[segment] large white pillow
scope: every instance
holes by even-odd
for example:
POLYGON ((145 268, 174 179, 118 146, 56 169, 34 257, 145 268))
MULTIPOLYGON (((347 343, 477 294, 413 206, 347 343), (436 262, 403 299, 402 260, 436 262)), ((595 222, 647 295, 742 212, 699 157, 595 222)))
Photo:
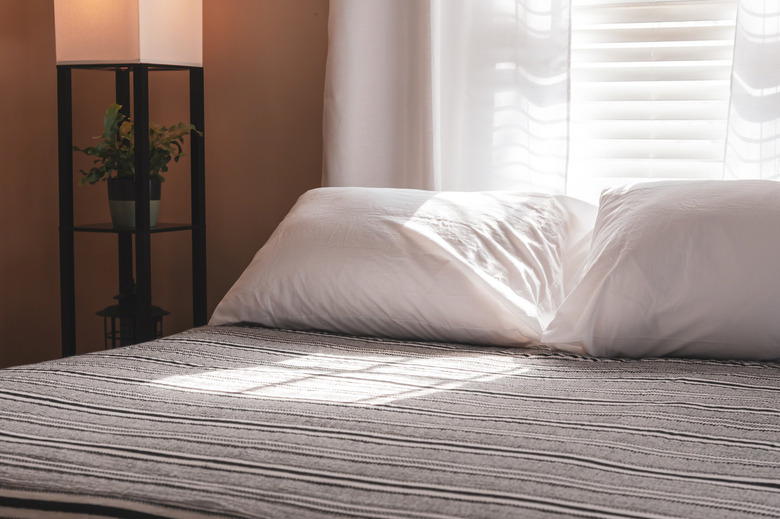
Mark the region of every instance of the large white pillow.
POLYGON ((664 355, 764 360, 780 358, 780 182, 757 181, 699 181, 650 183, 609 190, 603 193, 586 271, 581 281, 564 302, 542 337, 544 342, 563 349, 584 351, 597 356, 651 357, 664 355))
POLYGON ((520 345, 541 340, 541 332, 579 274, 587 251, 597 208, 569 197, 497 192, 441 192, 372 188, 318 188, 303 195, 215 310, 210 324, 246 322, 291 329, 316 329, 360 335, 504 345, 520 345))

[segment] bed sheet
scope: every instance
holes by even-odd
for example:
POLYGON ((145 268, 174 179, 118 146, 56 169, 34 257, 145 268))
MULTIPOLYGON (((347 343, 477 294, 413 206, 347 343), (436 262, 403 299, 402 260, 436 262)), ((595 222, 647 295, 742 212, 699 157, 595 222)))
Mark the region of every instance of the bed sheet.
POLYGON ((656 359, 600 359, 538 349, 515 349, 349 337, 317 332, 294 332, 246 326, 202 327, 148 343, 0 371, 0 517, 59 517, 65 511, 76 517, 487 517, 725 517, 780 517, 780 363, 656 359))

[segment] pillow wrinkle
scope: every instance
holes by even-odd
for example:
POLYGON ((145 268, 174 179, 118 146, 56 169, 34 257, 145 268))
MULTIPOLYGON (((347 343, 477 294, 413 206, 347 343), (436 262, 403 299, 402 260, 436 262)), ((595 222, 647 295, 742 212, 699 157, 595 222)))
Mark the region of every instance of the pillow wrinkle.
MULTIPOLYGON (((468 279, 470 283, 480 286, 484 292, 489 293, 493 303, 498 304, 506 308, 508 312, 518 313, 518 319, 525 317, 535 317, 537 308, 533 301, 526 300, 509 286, 492 275, 485 261, 478 262, 462 253, 471 250, 476 250, 476 247, 455 247, 442 237, 428 232, 424 227, 412 225, 405 225, 400 235, 411 242, 409 249, 416 250, 422 249, 428 251, 431 257, 439 257, 442 261, 442 265, 454 266, 464 278, 468 279)), ((534 326, 530 323, 523 323, 528 325, 529 332, 537 337, 541 336, 541 327, 534 326)), ((433 277, 444 272, 438 269, 438 273, 434 272, 433 277)))

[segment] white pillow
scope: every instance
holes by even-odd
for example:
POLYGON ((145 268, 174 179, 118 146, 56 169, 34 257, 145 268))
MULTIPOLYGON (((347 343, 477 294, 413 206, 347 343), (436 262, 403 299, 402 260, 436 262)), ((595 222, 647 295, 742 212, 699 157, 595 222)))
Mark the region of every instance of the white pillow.
POLYGON ((764 360, 780 358, 780 182, 756 180, 752 181, 694 181, 641 184, 603 192, 586 271, 581 281, 564 302, 542 337, 544 342, 562 349, 583 351, 598 356, 654 357, 664 355, 764 360))
POLYGON ((585 258, 596 211, 594 206, 563 196, 493 192, 442 192, 373 188, 318 188, 303 195, 215 310, 210 325, 247 321, 277 328, 316 329, 360 335, 504 345, 520 345, 541 340, 541 332, 564 297, 567 286, 573 286, 585 258))

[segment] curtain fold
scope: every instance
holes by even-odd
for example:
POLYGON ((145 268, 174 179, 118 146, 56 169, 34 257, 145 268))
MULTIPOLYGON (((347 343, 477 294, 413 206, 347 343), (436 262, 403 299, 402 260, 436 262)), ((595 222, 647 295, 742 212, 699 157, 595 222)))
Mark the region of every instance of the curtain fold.
POLYGON ((565 188, 568 124, 569 0, 371 0, 332 0, 330 7, 330 42, 326 78, 324 132, 324 184, 335 186, 356 185, 451 190, 530 189, 561 194, 565 188))
POLYGON ((324 115, 325 185, 388 187, 437 188, 433 174, 432 119, 430 2, 418 0, 336 1, 330 3, 329 34, 330 38, 326 76, 324 115))
POLYGON ((780 180, 780 0, 740 0, 738 14, 733 63, 732 88, 724 173, 725 179, 741 179, 760 178, 780 180))

